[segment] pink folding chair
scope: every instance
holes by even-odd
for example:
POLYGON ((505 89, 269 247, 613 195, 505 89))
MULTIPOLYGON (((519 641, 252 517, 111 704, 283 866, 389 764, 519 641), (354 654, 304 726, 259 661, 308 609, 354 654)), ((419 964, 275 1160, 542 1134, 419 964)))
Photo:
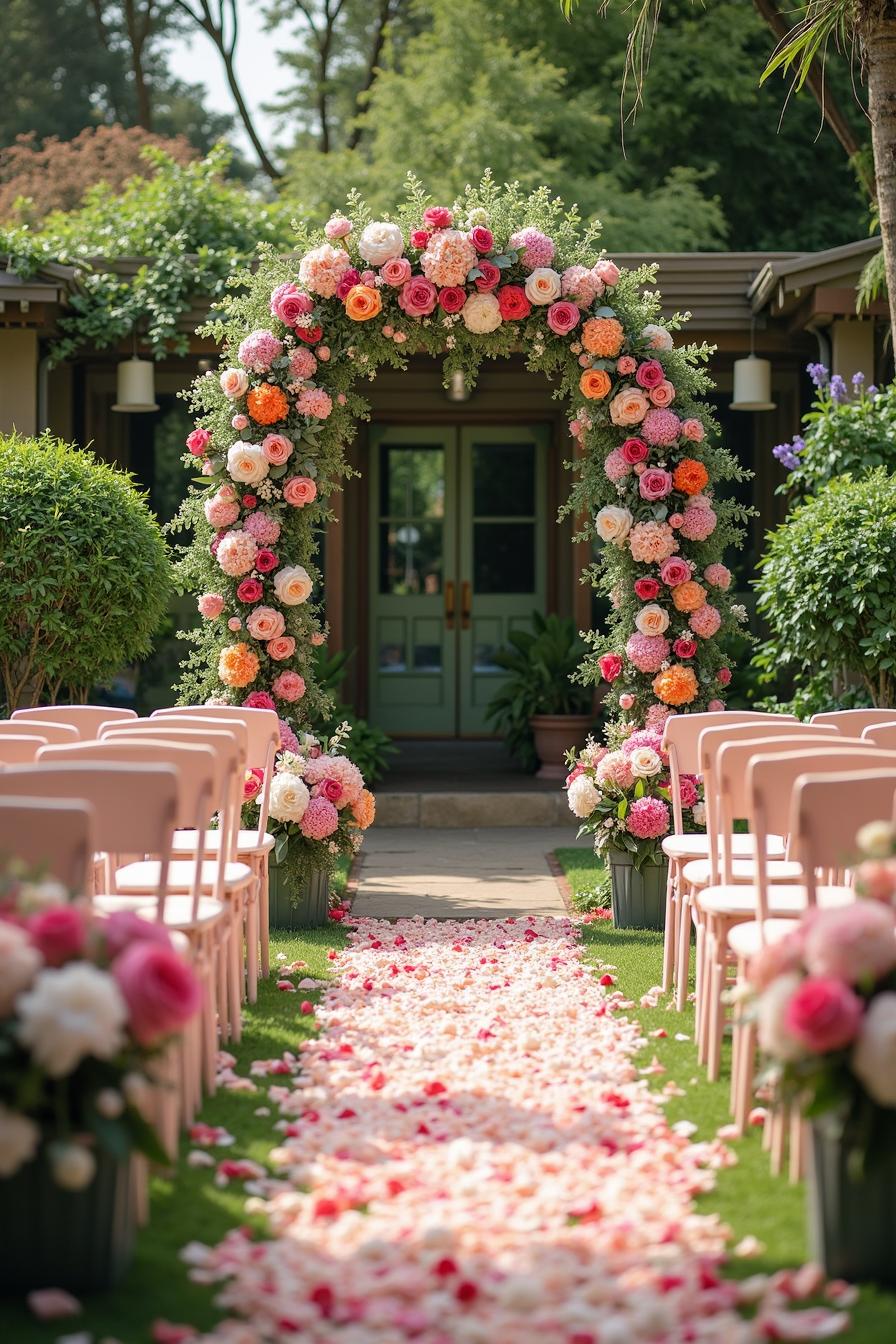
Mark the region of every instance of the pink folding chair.
POLYGON ((861 736, 865 728, 878 724, 892 722, 894 718, 894 709, 865 707, 853 709, 823 712, 812 716, 810 722, 814 725, 832 725, 840 732, 848 736, 861 736))
POLYGON ((34 873, 61 883, 60 901, 88 898, 94 851, 94 818, 91 804, 81 800, 12 795, 0 798, 0 860, 15 860, 24 865, 27 873, 34 873))
POLYGON ((863 740, 892 749, 896 749, 896 720, 883 723, 870 725, 864 728, 861 735, 863 740))
POLYGON ((75 742, 79 740, 77 730, 69 725, 45 720, 29 719, 24 721, 8 720, 0 721, 0 736, 19 735, 37 735, 45 739, 47 743, 75 742))
POLYGON ((66 724, 75 728, 81 740, 89 740, 95 738, 97 730, 103 723, 115 720, 137 719, 136 711, 130 709, 85 705, 54 705, 14 711, 11 717, 14 722, 24 722, 34 719, 66 724))
POLYGON ((24 729, 18 734, 7 733, 0 735, 0 772, 6 767, 33 762, 36 758, 39 750, 48 744, 48 739, 42 735, 34 733, 26 734, 24 729))

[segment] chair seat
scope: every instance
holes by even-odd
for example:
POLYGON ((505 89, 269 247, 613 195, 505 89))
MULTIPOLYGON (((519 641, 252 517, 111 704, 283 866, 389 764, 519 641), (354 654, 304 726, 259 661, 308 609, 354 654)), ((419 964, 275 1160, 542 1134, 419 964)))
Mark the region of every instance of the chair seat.
MULTIPOLYGON (((706 888, 697 895, 697 904, 705 913, 716 915, 748 916, 757 914, 757 898, 755 886, 743 884, 719 884, 706 888)), ((767 894, 769 911, 772 916, 797 917, 807 909, 806 886, 798 884, 783 884, 770 887, 767 894)), ((851 887, 834 885, 815 888, 818 905, 823 908, 831 908, 851 904, 856 897, 851 887)))
MULTIPOLYGON (((770 881, 784 883, 801 881, 803 875, 801 867, 797 862, 784 859, 771 859, 766 861, 766 871, 770 881)), ((707 858, 689 861, 683 868, 682 877, 685 883, 698 888, 709 886, 712 882, 711 861, 707 858)), ((754 884, 757 876, 755 863, 752 858, 734 858, 731 865, 732 883, 754 884)))
MULTIPOLYGON (((145 893, 154 891, 158 887, 160 867, 159 860, 143 860, 126 865, 116 871, 115 884, 124 893, 145 893)), ((194 861, 176 860, 169 865, 168 878, 168 888, 170 892, 188 892, 192 890, 195 868, 194 861)), ((225 887, 231 890, 240 889, 255 880, 252 871, 246 864, 233 862, 225 864, 225 887)), ((216 884, 218 864, 212 860, 203 860, 201 867, 201 888, 210 892, 216 884)))
MULTIPOLYGON (((193 904, 191 896, 174 894, 166 896, 164 910, 164 923, 167 929, 175 932, 189 928, 195 928, 215 922, 227 914, 227 906, 211 897, 203 896, 199 898, 195 919, 193 915, 193 904)), ((146 917, 148 912, 154 911, 154 905, 138 906, 138 913, 146 917)))
MULTIPOLYGON (((728 947, 740 961, 748 961, 759 952, 763 944, 758 920, 739 923, 728 931, 728 947)), ((797 925, 796 919, 778 918, 768 918, 764 924, 764 940, 766 944, 780 941, 793 932, 797 925)))
MULTIPOLYGON (((91 903, 93 911, 101 915, 110 915, 122 912, 137 914, 149 923, 157 923, 155 901, 147 903, 145 895, 123 895, 119 893, 104 893, 93 897, 91 903)), ((190 952, 189 938, 168 923, 166 907, 165 926, 176 950, 183 954, 190 952)), ((199 903, 211 900, 203 897, 199 903)), ((210 902, 216 905, 220 903, 210 902)))
MULTIPOLYGON (((705 858, 709 856, 709 838, 704 832, 684 835, 668 835, 662 842, 662 848, 667 857, 682 860, 705 858)), ((736 834, 731 837, 732 852, 735 857, 752 858, 754 853, 754 838, 748 834, 736 834)), ((766 853, 768 858, 782 858, 785 853, 785 840, 779 836, 768 836, 766 853)))
MULTIPOLYGON (((239 830, 238 835, 237 851, 239 856, 253 856, 269 853, 275 845, 275 837, 266 833, 262 842, 258 843, 257 830, 239 830)), ((175 831, 172 848, 174 853, 194 853, 196 846, 196 830, 191 830, 175 831)), ((211 830, 206 832, 205 845, 205 853, 217 854, 220 846, 220 830, 211 830)))

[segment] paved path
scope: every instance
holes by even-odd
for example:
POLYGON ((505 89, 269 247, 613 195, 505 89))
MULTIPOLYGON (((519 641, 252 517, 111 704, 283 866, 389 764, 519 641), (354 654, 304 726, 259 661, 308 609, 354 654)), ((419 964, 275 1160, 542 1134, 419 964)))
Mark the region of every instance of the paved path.
MULTIPOLYGON (((418 915, 440 918, 496 918, 511 915, 561 915, 565 908, 545 855, 557 847, 576 844, 574 828, 513 828, 461 830, 373 827, 365 838, 360 879, 353 906, 355 914, 373 918, 394 918, 418 915)), ((578 843, 587 850, 587 839, 578 843)))

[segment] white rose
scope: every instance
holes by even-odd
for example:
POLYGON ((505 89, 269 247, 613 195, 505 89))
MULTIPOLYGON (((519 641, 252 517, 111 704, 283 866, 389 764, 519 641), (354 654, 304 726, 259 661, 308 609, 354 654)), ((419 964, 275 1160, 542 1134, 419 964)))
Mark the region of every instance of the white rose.
POLYGON ((893 855, 896 839, 893 826, 890 822, 882 820, 867 823, 860 828, 856 837, 859 848, 863 854, 871 858, 882 859, 893 855))
POLYGON ((541 267, 532 271, 525 282, 525 293, 530 302, 536 305, 544 305, 552 303, 560 297, 562 285, 561 277, 553 268, 541 267))
POLYGON ((674 344, 672 335, 664 328, 655 324, 648 324, 642 330, 641 336, 648 342, 651 349, 663 351, 671 350, 674 344))
POLYGON ((312 581, 307 571, 301 566, 289 566, 278 570, 274 578, 274 590, 279 601, 286 606, 298 605, 304 603, 310 595, 312 590, 312 581))
POLYGON ((638 778, 648 778, 659 773, 662 767, 660 756, 651 748, 645 746, 637 748, 629 754, 628 761, 632 774, 638 778))
POLYGON ((468 297, 461 311, 461 315, 468 330, 477 334, 484 334, 494 331, 503 323, 499 302, 493 293, 476 293, 468 297))
POLYGON ((249 386, 249 379, 245 369, 229 368, 220 373, 220 385, 226 396, 233 400, 239 399, 246 394, 249 386))
POLYGON ((128 1018, 127 1007, 114 977, 89 964, 76 962, 58 969, 45 969, 37 976, 33 988, 20 996, 16 1005, 20 1020, 17 1031, 19 1042, 32 1051, 36 1061, 52 1077, 61 1077, 71 1073, 84 1057, 91 1055, 101 1059, 108 1059, 115 1055, 124 1042, 124 1028, 128 1018))
POLYGON ((874 997, 871 1001, 852 1052, 851 1068, 873 1101, 884 1107, 896 1108, 896 993, 884 992, 874 997))
POLYGON ((635 619, 636 627, 640 633, 650 636, 662 635, 667 629, 669 625, 669 617, 666 611, 656 603, 649 603, 640 609, 635 619))
POLYGON ((9 1014, 19 993, 31 985, 42 964, 41 955, 31 943, 23 929, 7 921, 0 921, 0 1017, 9 1014))
POLYGON ((63 1189, 75 1191, 85 1189, 93 1179, 96 1169, 96 1162, 92 1153, 81 1144, 60 1142, 49 1145, 49 1157, 54 1181, 63 1189))
POLYGON ((590 777, 584 774, 577 777, 568 787, 568 804, 570 809, 577 817, 586 818, 594 811, 601 799, 601 795, 590 777))
POLYGON ((304 815, 310 799, 309 790, 299 775, 284 771, 276 774, 271 784, 269 809, 272 817, 281 822, 299 822, 304 815))
POLYGON ((227 454, 227 469, 232 479, 243 484, 257 484, 268 475, 269 465, 261 446, 237 442, 230 447, 227 454))
POLYGON ((34 1157, 40 1140, 40 1131, 33 1121, 23 1115, 0 1104, 0 1176, 5 1178, 14 1175, 19 1168, 34 1157))
POLYGON ((758 1038, 760 1049, 774 1058, 783 1062, 795 1061, 806 1054, 805 1048, 786 1030, 785 1019, 786 1009, 794 993, 802 983, 802 977, 795 973, 777 976, 759 998, 757 1004, 757 1020, 758 1038))
POLYGON ((694 822, 697 826, 704 826, 706 819, 706 811, 705 804, 701 801, 694 805, 692 809, 692 815, 694 822))
POLYGON ((618 506, 605 506, 597 515, 595 519, 595 526, 598 534, 605 543, 612 542, 621 546, 630 531, 634 520, 632 513, 626 508, 618 506))
POLYGON ((380 266, 390 260, 401 256, 405 247, 401 230, 396 224, 387 222, 371 222, 364 229, 358 242, 358 250, 362 258, 373 266, 380 266))

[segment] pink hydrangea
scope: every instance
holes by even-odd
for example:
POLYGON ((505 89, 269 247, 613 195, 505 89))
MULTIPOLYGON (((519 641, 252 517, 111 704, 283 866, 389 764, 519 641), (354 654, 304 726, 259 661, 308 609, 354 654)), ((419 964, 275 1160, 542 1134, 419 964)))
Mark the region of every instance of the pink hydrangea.
POLYGON ((894 934, 894 910, 880 902, 859 900, 843 908, 819 911, 812 916, 805 931, 804 956, 806 967, 812 976, 832 977, 854 985, 866 980, 873 981, 889 973, 896 965, 896 938, 894 934))
POLYGON ((655 730, 645 729, 633 731, 622 745, 621 749, 625 755, 629 755, 640 748, 646 747, 656 752, 665 762, 666 754, 662 749, 662 735, 655 730))
POLYGON ((588 308, 604 291, 604 284, 592 271, 585 267, 577 265, 567 268, 561 275, 561 292, 564 297, 571 298, 588 308))
POLYGON ((364 788, 364 781, 360 771, 347 757, 323 754, 307 764, 304 777, 309 785, 321 784, 327 780, 337 781, 339 785, 338 807, 342 807, 358 800, 364 788))
POLYGON ((708 566, 704 571, 703 578, 712 586, 726 591, 730 586, 732 575, 730 570, 723 563, 715 563, 708 566))
POLYGON ((508 242, 508 250, 517 250, 520 254, 520 263, 525 270, 530 272, 541 267, 549 267, 555 255, 555 245, 549 237, 534 227, 527 227, 512 235, 508 242))
POLYGON ((630 787, 635 779, 629 761, 621 751, 610 751, 597 764, 595 768, 595 777, 598 783, 602 785, 613 784, 622 789, 630 787))
POLYGON ((284 719, 278 719, 280 734, 280 748, 287 751, 299 753, 300 747, 299 742, 294 731, 284 719))
POLYGON ((236 530, 227 533, 219 542, 216 553, 216 558, 222 570, 230 577, 239 577, 250 572, 254 565, 258 547, 254 537, 246 531, 236 530))
POLYGON ((289 703, 295 702, 304 696, 306 689, 305 679, 298 673, 291 671, 280 673, 273 683, 272 688, 274 696, 289 703))
POLYGON ((221 498, 220 494, 216 494, 204 501, 203 510, 206 520, 215 528, 228 527, 238 519, 240 510, 238 503, 232 499, 221 498))
POLYGON ((273 361, 283 353, 283 343, 268 329, 259 329, 250 333, 241 343, 238 350, 238 361, 246 368, 258 373, 265 373, 270 369, 273 361))
POLYGON ((651 521, 636 524, 630 531, 628 542, 633 559, 640 563, 660 563, 679 550, 679 544, 671 528, 665 523, 651 521))
POLYGON ((653 446, 670 446, 678 441, 681 423, 679 418, 675 413, 668 410, 655 407, 648 411, 640 425, 640 432, 645 440, 653 446))
POLYGON ((324 840, 335 832, 338 826, 339 818, 337 810, 333 803, 322 797, 315 797, 310 800, 299 825, 302 833, 306 838, 314 840, 324 840))
POLYGON ((198 610, 203 617, 207 619, 216 619, 222 612, 224 608, 224 599, 222 595, 215 593, 205 593, 200 596, 197 601, 198 610))
POLYGON ((305 416, 320 419, 326 419, 332 411, 332 399, 322 388, 308 388, 300 393, 296 403, 298 411, 305 416))
POLYGON ((713 509, 705 506, 701 507, 691 504, 685 509, 679 529, 682 536, 691 541, 704 541, 714 532, 717 522, 717 515, 713 509))
POLYGON ((244 530, 250 533, 260 546, 269 546, 274 544, 278 541, 281 531, 281 524, 274 516, 262 510, 258 510, 249 514, 244 521, 244 530))
POLYGON ((605 460, 604 466, 607 477, 613 482, 617 482, 623 479, 631 473, 631 467, 619 449, 614 449, 605 460))
POLYGON ((645 635, 634 632, 629 638, 626 645, 626 654, 629 660, 638 671, 647 674, 657 673, 669 656, 670 648, 669 642, 663 635, 645 635))
POLYGON ((681 775, 679 778, 679 796, 682 807, 687 808, 692 807, 698 802, 699 794, 696 777, 689 775, 681 775))
POLYGON ((626 828, 633 836, 643 839, 652 839, 661 837, 668 833, 670 826, 670 815, 668 805, 659 798, 644 797, 634 801, 630 806, 626 819, 626 828))
POLYGON ((711 638, 719 629, 721 622, 721 616, 718 610, 710 604, 706 603, 691 615, 689 619, 689 625, 694 634, 702 638, 711 638))
POLYGON ((466 235, 456 230, 444 229, 432 235, 420 260, 425 277, 438 287, 460 286, 465 283, 470 270, 476 266, 478 258, 476 251, 466 235))
POLYGON ((294 350, 289 357, 289 366, 292 377, 297 381, 302 381, 312 378, 318 366, 316 358, 308 348, 303 346, 294 350))
POLYGON ((299 280, 312 293, 328 298, 336 294, 338 286, 344 275, 351 267, 351 261, 348 253, 327 243, 307 253, 302 259, 299 269, 299 280))
POLYGON ((657 729, 661 731, 666 721, 673 712, 672 707, 658 702, 651 705, 648 709, 645 716, 645 726, 649 729, 657 729))

